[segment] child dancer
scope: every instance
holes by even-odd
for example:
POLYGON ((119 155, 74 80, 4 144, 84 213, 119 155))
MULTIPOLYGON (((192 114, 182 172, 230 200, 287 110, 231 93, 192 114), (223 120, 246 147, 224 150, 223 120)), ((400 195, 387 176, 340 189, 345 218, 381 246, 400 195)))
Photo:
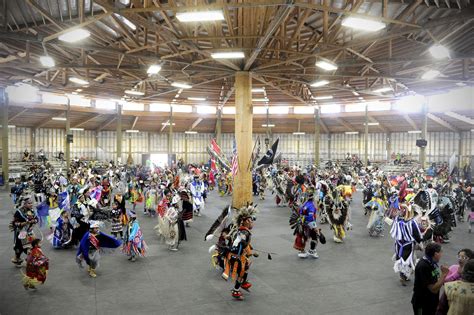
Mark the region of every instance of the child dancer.
POLYGON ((130 221, 125 232, 124 241, 123 252, 126 253, 130 261, 135 262, 137 255, 144 256, 147 247, 145 242, 143 239, 143 234, 140 228, 135 212, 131 211, 130 216, 130 221))
POLYGON ((31 244, 32 248, 27 257, 26 274, 23 278, 23 285, 26 290, 31 289, 36 290, 36 285, 40 284, 44 284, 46 279, 49 266, 49 260, 42 252, 40 243, 40 239, 34 239, 31 244))

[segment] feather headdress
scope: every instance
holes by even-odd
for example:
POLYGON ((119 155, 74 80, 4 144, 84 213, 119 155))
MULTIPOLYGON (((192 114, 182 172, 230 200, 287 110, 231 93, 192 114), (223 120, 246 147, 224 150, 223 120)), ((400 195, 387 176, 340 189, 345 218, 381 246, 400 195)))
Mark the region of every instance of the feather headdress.
POLYGON ((257 204, 253 205, 253 203, 247 203, 247 205, 242 207, 239 209, 233 209, 235 210, 234 215, 233 222, 235 226, 240 226, 240 225, 244 220, 248 218, 252 218, 254 222, 256 219, 256 214, 258 213, 257 206, 257 204))

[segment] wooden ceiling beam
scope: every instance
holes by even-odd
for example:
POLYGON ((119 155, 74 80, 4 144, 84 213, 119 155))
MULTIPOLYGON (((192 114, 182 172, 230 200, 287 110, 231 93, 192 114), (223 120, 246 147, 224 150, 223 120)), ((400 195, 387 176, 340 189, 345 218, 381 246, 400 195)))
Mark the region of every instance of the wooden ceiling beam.
POLYGON ((81 126, 103 115, 101 114, 93 114, 84 119, 80 119, 82 120, 78 123, 71 126, 71 128, 76 128, 81 126))
POLYGON ((193 123, 191 126, 192 127, 188 130, 192 130, 200 124, 203 120, 203 118, 197 118, 193 123))
POLYGON ((111 115, 114 116, 107 121, 102 122, 96 130, 96 132, 100 132, 101 131, 111 124, 117 119, 116 115, 111 115))
POLYGON ((466 123, 472 125, 474 125, 474 119, 468 117, 451 111, 447 111, 449 112, 445 112, 444 114, 450 117, 466 123))
POLYGON ((30 109, 28 108, 24 108, 19 112, 17 113, 12 116, 9 117, 8 121, 9 123, 13 121, 15 119, 22 115, 24 113, 28 111, 30 109))
POLYGON ((249 57, 246 61, 244 68, 245 71, 248 71, 261 51, 266 45, 271 37, 281 24, 288 16, 292 12, 293 8, 289 6, 285 6, 278 9, 280 10, 274 16, 272 21, 266 30, 264 36, 259 39, 257 44, 255 48, 249 57))
POLYGON ((427 117, 442 126, 450 130, 455 132, 459 132, 459 129, 453 126, 449 123, 435 115, 431 113, 427 113, 427 117))
MULTIPOLYGON (((51 16, 51 15, 34 0, 25 0, 28 4, 39 12, 42 16, 48 20, 55 26, 61 30, 64 28, 51 16)), ((49 4, 48 0, 47 3, 49 4)))
POLYGON ((415 122, 410 118, 408 114, 404 114, 403 117, 409 124, 413 129, 414 130, 418 130, 418 128, 415 122))
POLYGON ((139 116, 135 116, 134 120, 133 121, 130 129, 132 130, 136 128, 135 127, 139 119, 139 116))
POLYGON ((306 105, 308 104, 308 101, 305 100, 299 96, 295 95, 291 92, 278 86, 274 83, 270 81, 267 80, 261 76, 257 74, 253 74, 253 78, 271 87, 276 89, 284 94, 289 96, 293 98, 306 105))
POLYGON ((34 126, 33 125, 33 129, 37 129, 41 128, 50 122, 52 122, 51 121, 53 117, 57 117, 62 115, 65 114, 65 110, 60 110, 62 111, 57 111, 52 114, 45 119, 41 120, 41 122, 34 126))

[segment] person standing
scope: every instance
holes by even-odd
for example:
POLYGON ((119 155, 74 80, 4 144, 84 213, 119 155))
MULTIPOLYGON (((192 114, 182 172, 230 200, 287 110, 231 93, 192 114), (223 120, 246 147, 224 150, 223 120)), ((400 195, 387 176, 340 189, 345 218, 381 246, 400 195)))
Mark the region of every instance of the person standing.
POLYGON ((442 256, 442 252, 441 245, 437 243, 430 243, 426 246, 424 258, 420 259, 415 268, 415 276, 413 294, 411 302, 413 306, 414 315, 434 315, 438 306, 439 298, 439 291, 442 286, 449 271, 448 267, 443 265, 439 268, 438 264, 442 256))
POLYGON ((474 314, 474 259, 469 259, 465 264, 461 274, 461 279, 456 281, 451 282, 444 284, 444 292, 440 300, 437 315, 441 315, 470 314, 474 314))

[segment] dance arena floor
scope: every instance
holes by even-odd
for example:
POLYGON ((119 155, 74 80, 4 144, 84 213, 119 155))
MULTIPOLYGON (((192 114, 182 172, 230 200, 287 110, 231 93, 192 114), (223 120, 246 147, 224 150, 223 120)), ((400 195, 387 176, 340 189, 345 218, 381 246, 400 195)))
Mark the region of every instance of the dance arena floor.
MULTIPOLYGON (((254 228, 253 243, 255 248, 276 253, 271 261, 264 255, 254 259, 248 280, 253 283, 252 292, 245 295, 245 301, 233 301, 230 294, 232 283, 222 280, 219 272, 210 265, 208 248, 211 244, 203 241, 204 235, 224 205, 230 201, 229 197, 219 198, 215 192, 211 193, 203 216, 199 218, 187 229, 188 241, 183 243, 178 252, 169 252, 164 244, 160 243, 153 229, 157 221, 144 216, 140 207, 139 218, 149 249, 148 256, 131 264, 119 251, 103 257, 95 279, 90 278, 84 269, 79 269, 75 261, 75 249, 56 251, 45 241, 43 245, 44 252, 50 259, 50 270, 46 283, 35 292, 24 290, 21 284, 21 272, 10 263, 13 254, 12 235, 8 230, 8 223, 11 219, 12 212, 8 195, 2 192, 0 198, 0 314, 201 314, 226 314, 230 313, 249 314, 396 314, 405 315, 411 313, 411 300, 412 284, 403 288, 392 268, 393 243, 387 230, 383 238, 370 238, 365 228, 367 220, 361 209, 361 195, 357 192, 352 205, 352 222, 355 227, 344 244, 334 244, 328 224, 320 225, 328 239, 327 245, 318 245, 319 259, 300 260, 292 247, 293 237, 288 225, 289 208, 276 208, 272 197, 267 191, 267 201, 258 201, 260 212, 254 228)), ((474 245, 474 234, 467 234, 467 223, 462 223, 452 234, 451 243, 444 245, 443 263, 450 264, 456 262, 456 250, 474 245)))

